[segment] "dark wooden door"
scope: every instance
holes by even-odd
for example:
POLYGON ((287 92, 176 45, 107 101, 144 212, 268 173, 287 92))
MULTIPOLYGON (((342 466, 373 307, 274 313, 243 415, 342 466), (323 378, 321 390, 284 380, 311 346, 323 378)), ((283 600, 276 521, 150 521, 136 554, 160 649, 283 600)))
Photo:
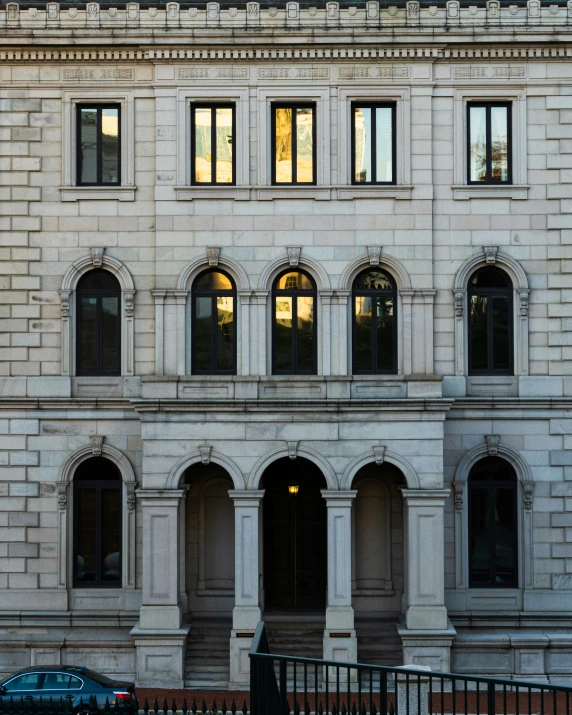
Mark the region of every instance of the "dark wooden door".
POLYGON ((281 460, 269 469, 269 474, 265 475, 264 520, 264 563, 266 608, 289 609, 295 608, 308 610, 325 608, 326 580, 326 504, 319 490, 325 486, 323 478, 311 463, 301 459, 295 460, 281 460), (300 486, 297 496, 290 494, 287 487, 294 482, 300 486))

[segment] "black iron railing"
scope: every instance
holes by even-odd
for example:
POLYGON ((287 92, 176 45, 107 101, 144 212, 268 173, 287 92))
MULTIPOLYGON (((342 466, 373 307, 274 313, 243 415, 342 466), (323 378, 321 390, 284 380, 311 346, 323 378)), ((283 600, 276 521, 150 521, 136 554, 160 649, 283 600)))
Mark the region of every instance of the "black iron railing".
POLYGON ((43 696, 36 690, 37 696, 22 696, 15 693, 5 692, 0 695, 0 715, 137 715, 140 707, 136 699, 123 703, 117 700, 111 703, 107 697, 104 703, 98 702, 95 696, 80 697, 78 700, 66 690, 67 695, 57 696, 43 696))
POLYGON ((250 651, 251 667, 250 715, 347 715, 476 715, 572 715, 572 687, 553 685, 548 683, 469 676, 410 667, 391 667, 330 661, 280 655, 270 653, 264 623, 259 623, 250 651))

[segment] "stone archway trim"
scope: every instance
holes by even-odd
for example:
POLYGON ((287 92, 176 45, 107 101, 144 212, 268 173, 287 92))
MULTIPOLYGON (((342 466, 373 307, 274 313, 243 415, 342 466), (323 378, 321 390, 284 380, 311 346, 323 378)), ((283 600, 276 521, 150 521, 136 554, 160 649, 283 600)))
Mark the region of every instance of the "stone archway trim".
POLYGON ((198 273, 211 268, 215 270, 218 267, 229 272, 235 281, 237 290, 250 290, 250 285, 248 276, 242 266, 236 261, 221 253, 218 257, 216 266, 210 265, 206 253, 199 256, 185 266, 178 279, 177 284, 177 290, 190 290, 192 282, 198 273))
MULTIPOLYGON (((379 259, 379 268, 386 268, 395 280, 397 285, 397 290, 408 290, 412 289, 412 284, 408 273, 400 261, 389 255, 381 253, 379 259)), ((346 266, 339 279, 339 289, 352 291, 353 282, 357 274, 366 269, 372 267, 368 255, 363 255, 356 259, 346 266)))
MULTIPOLYGON (((416 472, 409 462, 396 453, 386 449, 384 452, 384 463, 387 462, 399 468, 403 475, 406 481, 408 489, 421 489, 420 481, 416 472)), ((370 452, 357 458, 347 467, 341 480, 341 489, 351 489, 353 481, 360 469, 368 464, 375 463, 375 456, 370 452)))
MULTIPOLYGON (((338 490, 339 488, 337 476, 331 464, 322 456, 313 450, 309 448, 299 445, 296 452, 297 458, 300 457, 306 458, 319 468, 326 481, 328 490, 338 490)), ((248 490, 259 490, 262 477, 267 468, 274 462, 285 457, 289 457, 289 451, 287 447, 275 449, 261 457, 254 467, 248 479, 248 490)))
MULTIPOLYGON (((180 482, 183 475, 187 468, 197 463, 204 463, 204 455, 197 449, 177 462, 170 472, 167 481, 166 489, 179 489, 180 482)), ((229 458, 212 449, 209 456, 209 461, 225 469, 229 475, 233 483, 235 490, 245 490, 246 488, 244 477, 237 465, 229 458)))
MULTIPOLYGON (((291 268, 294 270, 298 267, 309 272, 316 281, 318 292, 330 289, 330 279, 327 272, 319 262, 308 256, 302 251, 299 261, 299 265, 291 268)), ((282 255, 267 265, 262 272, 259 279, 258 290, 271 290, 273 280, 280 271, 288 269, 290 266, 287 255, 282 255)))

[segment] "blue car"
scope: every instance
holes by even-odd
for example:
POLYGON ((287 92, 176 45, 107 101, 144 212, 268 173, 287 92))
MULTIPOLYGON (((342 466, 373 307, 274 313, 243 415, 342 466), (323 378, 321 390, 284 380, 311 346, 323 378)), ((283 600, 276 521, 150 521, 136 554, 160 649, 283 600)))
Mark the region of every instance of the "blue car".
POLYGON ((5 679, 0 685, 3 712, 10 708, 10 701, 18 708, 22 698, 25 706, 39 707, 41 697, 45 704, 51 697, 59 703, 60 698, 69 700, 69 711, 77 715, 103 709, 107 703, 114 708, 117 706, 129 713, 137 713, 137 699, 133 683, 116 681, 82 666, 44 666, 23 669, 5 679))

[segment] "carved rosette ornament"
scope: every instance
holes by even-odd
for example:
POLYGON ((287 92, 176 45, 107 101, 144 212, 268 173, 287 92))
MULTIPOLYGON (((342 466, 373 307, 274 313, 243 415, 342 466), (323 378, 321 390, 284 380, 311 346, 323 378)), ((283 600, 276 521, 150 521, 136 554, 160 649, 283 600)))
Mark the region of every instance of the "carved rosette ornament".
POLYGON ((463 318, 464 312, 464 299, 465 297, 464 292, 460 291, 454 293, 455 314, 456 318, 463 318))
POLYGON ((136 482, 126 482, 127 502, 127 507, 129 511, 134 511, 135 507, 136 499, 135 491, 136 487, 136 482))
POLYGON ((201 458, 201 462, 204 466, 210 464, 211 458, 212 446, 204 445, 199 447, 199 451, 201 458))
POLYGON ((498 246, 483 246, 483 250, 485 257, 486 263, 490 263, 495 264, 498 251, 498 246))
POLYGON ((59 509, 62 511, 66 510, 67 506, 67 490, 68 482, 58 482, 56 485, 58 504, 59 509))
POLYGON ((91 436, 90 439, 93 457, 100 457, 102 453, 102 448, 104 437, 96 436, 91 436))
POLYGON ((219 262, 220 254, 220 247, 207 247, 206 251, 208 264, 212 267, 217 267, 219 262))
POLYGON ((529 291, 519 291, 519 307, 520 317, 524 318, 528 317, 529 311, 529 291))
POLYGON ((379 266, 381 257, 382 247, 378 245, 370 246, 367 247, 369 259, 370 266, 379 266))
POLYGON ((373 446, 374 461, 376 465, 382 465, 384 462, 386 446, 373 446))
POLYGON ((464 502, 465 482, 459 481, 453 482, 454 492, 454 498, 455 510, 459 511, 462 510, 464 502))
POLYGON ((534 482, 530 481, 522 481, 523 487, 523 508, 528 511, 532 509, 533 501, 534 482))
POLYGON ((104 250, 104 248, 100 247, 93 247, 90 249, 92 258, 92 263, 94 268, 99 268, 102 266, 102 262, 104 250))
POLYGON ((287 441, 286 445, 287 443, 288 458, 292 460, 296 459, 297 457, 298 446, 299 442, 297 441, 287 441))
POLYGON ((299 264, 301 253, 301 247, 288 246, 286 249, 288 258, 289 265, 292 267, 297 267, 299 264))
POLYGON ((128 317, 133 317, 134 311, 134 291, 123 291, 124 306, 125 316, 128 317))
POLYGON ((487 445, 487 449, 489 456, 496 456, 498 453, 498 448, 500 441, 500 435, 486 435, 485 437, 487 445))
POLYGON ((70 311, 70 299, 71 291, 61 290, 59 291, 61 304, 60 303, 61 313, 61 317, 65 317, 65 318, 69 317, 70 311))

